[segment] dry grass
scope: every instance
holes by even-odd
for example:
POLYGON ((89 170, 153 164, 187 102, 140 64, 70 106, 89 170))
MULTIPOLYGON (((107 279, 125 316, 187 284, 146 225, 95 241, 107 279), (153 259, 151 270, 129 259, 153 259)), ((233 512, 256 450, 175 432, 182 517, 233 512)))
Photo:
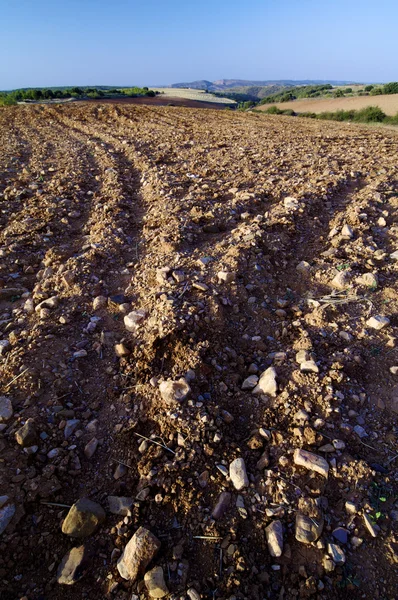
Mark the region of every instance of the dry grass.
MULTIPOLYGON (((398 94, 391 95, 369 96, 364 96, 329 99, 304 99, 275 104, 281 109, 291 109, 298 113, 303 112, 312 112, 317 114, 328 111, 347 110, 353 109, 358 110, 371 106, 377 106, 390 116, 397 114, 398 110, 398 94)), ((260 110, 266 110, 272 105, 266 104, 257 108, 260 110)))

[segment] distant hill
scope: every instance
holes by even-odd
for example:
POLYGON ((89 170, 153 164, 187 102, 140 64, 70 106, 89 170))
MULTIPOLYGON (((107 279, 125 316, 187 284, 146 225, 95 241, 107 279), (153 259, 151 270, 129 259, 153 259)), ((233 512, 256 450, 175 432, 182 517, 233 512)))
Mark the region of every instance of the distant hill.
POLYGON ((211 91, 225 91, 230 89, 246 87, 267 87, 271 86, 286 87, 302 85, 317 85, 329 83, 329 84, 338 86, 352 84, 356 83, 352 81, 332 80, 265 80, 261 81, 232 79, 222 79, 211 82, 207 80, 200 80, 191 82, 170 84, 172 88, 182 88, 201 89, 211 91))

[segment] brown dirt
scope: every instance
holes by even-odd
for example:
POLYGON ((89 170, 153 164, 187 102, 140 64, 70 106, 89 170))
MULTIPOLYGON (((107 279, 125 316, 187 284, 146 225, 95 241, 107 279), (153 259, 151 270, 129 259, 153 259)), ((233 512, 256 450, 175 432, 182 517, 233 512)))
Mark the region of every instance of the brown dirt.
POLYGON ((158 96, 154 97, 121 98, 119 98, 96 100, 90 100, 90 102, 105 104, 122 104, 124 105, 128 104, 154 106, 172 106, 194 108, 203 108, 221 110, 219 109, 224 109, 229 105, 215 102, 207 102, 187 99, 179 97, 163 96, 158 96))
POLYGON ((0 433, 0 496, 7 494, 18 510, 0 539, 0 599, 59 600, 147 597, 141 580, 133 584, 120 579, 115 557, 141 524, 157 535, 163 545, 153 564, 162 566, 173 599, 187 599, 187 588, 194 587, 204 599, 376 598, 390 600, 396 597, 397 527, 397 377, 389 369, 398 364, 395 346, 398 322, 397 265, 389 256, 398 248, 398 150, 396 133, 333 123, 313 122, 238 113, 178 108, 75 103, 67 106, 24 106, 0 110, 0 269, 0 338, 10 342, 11 348, 0 359, 0 387, 13 404, 14 414, 0 433), (68 509, 43 502, 70 505, 85 495, 107 508, 107 495, 134 496, 146 488, 148 497, 136 500, 133 516, 125 520, 107 512, 106 522, 85 542, 92 552, 89 569, 81 581, 70 587, 58 585, 55 574, 62 558, 76 543, 60 531, 68 509), (325 521, 321 541, 306 546, 294 538, 294 521, 301 499, 321 499, 325 521), (346 447, 325 455, 331 465, 328 480, 293 464, 293 451, 299 447, 322 455, 321 447, 338 438, 346 447), (166 407, 157 388, 160 380, 185 376, 190 368, 195 372, 190 400, 166 407), (278 392, 275 398, 240 389, 253 364, 260 373, 273 364, 277 372, 278 392), (238 493, 217 467, 239 457, 244 458, 251 483, 241 493, 246 513, 235 507, 238 493), (349 531, 345 565, 325 571, 326 548, 337 525, 349 531), (36 452, 25 452, 15 441, 15 431, 31 416, 41 434, 36 452), (284 527, 284 552, 280 558, 270 557, 264 532, 277 514, 284 527), (144 309, 148 315, 135 334, 126 331, 117 295, 123 295, 127 310, 144 309), (341 304, 321 300, 334 289, 331 279, 343 272, 348 277, 341 304), (215 522, 210 515, 222 490, 231 491, 233 500, 224 517, 215 522), (295 358, 298 349, 312 353, 320 372, 303 374, 295 358), (58 307, 30 314, 24 304, 58 296, 58 307), (391 323, 380 331, 370 329, 365 320, 376 314, 386 315, 391 323), (379 526, 376 539, 364 528, 363 513, 369 513, 379 526), (92 459, 85 458, 84 447, 94 435, 100 443, 92 459), (369 288, 358 280, 364 273, 376 273, 379 286, 369 288), (65 441, 65 421, 75 418, 80 421, 73 435, 65 441), (268 468, 258 471, 256 462, 266 448, 270 455, 268 468), (115 356, 114 345, 122 342, 131 353, 123 359, 115 356), (156 436, 169 450, 153 444, 143 445, 141 436, 156 436), (219 282, 220 270, 236 274, 232 283, 219 282), (94 311, 93 299, 102 294, 108 305, 94 311), (355 501, 357 513, 351 517, 344 508, 347 500, 355 501), (124 476, 116 480, 113 473, 120 462, 127 466, 124 476), (352 226, 353 239, 342 239, 343 224, 352 226), (297 409, 306 409, 308 423, 298 424, 297 409), (169 267, 169 279, 159 280, 158 268, 169 267), (368 434, 362 440, 352 429, 360 424, 368 434), (303 272, 295 268, 303 260, 309 264, 303 272), (220 536, 220 540, 198 539, 194 536, 220 536), (206 256, 212 259, 203 267, 197 261, 206 256), (259 435, 260 427, 269 431, 269 439, 259 435), (78 358, 73 355, 83 348, 88 355, 78 358), (284 198, 295 197, 290 209, 284 198), (355 537, 363 542, 355 549, 355 537))
MULTIPOLYGON (((317 114, 328 111, 347 110, 357 110, 371 106, 377 106, 390 116, 395 116, 398 112, 398 94, 393 94, 389 95, 348 97, 344 98, 326 99, 301 99, 289 102, 281 103, 277 103, 276 106, 281 109, 291 109, 298 113, 307 112, 312 112, 317 114)), ((266 104, 258 107, 259 110, 266 110, 271 105, 266 104)))

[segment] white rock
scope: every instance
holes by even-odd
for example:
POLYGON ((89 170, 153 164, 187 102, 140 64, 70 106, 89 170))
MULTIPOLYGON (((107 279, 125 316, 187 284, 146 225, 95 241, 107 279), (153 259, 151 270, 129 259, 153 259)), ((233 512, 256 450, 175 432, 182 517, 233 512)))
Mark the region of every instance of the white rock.
POLYGON ((147 315, 146 311, 142 309, 138 309, 140 310, 130 312, 129 314, 124 317, 124 323, 127 331, 132 332, 136 332, 141 324, 145 319, 147 315))
POLYGON ((317 455, 307 451, 300 449, 296 449, 294 453, 294 463, 299 466, 301 466, 309 470, 314 471, 322 475, 327 478, 328 477, 329 465, 327 461, 323 458, 317 455))
POLYGON ((307 273, 310 269, 311 267, 309 263, 305 261, 301 261, 296 267, 296 270, 301 273, 307 273))
POLYGON ((386 326, 389 325, 390 321, 387 317, 381 315, 377 315, 373 317, 372 317, 366 321, 366 325, 376 330, 380 330, 386 326))
POLYGON ((398 250, 395 251, 395 252, 390 255, 390 258, 394 260, 398 260, 398 250))
POLYGON ((349 285, 350 278, 350 274, 346 271, 341 271, 332 279, 331 284, 335 289, 342 290, 346 289, 349 285))
POLYGON ((159 388, 160 393, 162 398, 167 404, 171 404, 175 402, 181 402, 185 400, 189 395, 191 393, 191 389, 189 385, 186 380, 182 378, 176 381, 170 380, 164 381, 160 383, 159 388))
POLYGON ((144 527, 140 527, 127 544, 117 564, 117 568, 121 576, 125 579, 134 582, 140 574, 142 576, 146 568, 158 551, 161 545, 157 537, 144 527))
POLYGON ((59 304, 59 299, 57 296, 53 296, 40 302, 35 308, 35 312, 39 312, 44 308, 50 309, 57 308, 59 304))
POLYGON ((242 384, 242 390, 250 390, 254 388, 257 384, 258 382, 258 376, 256 375, 251 375, 245 379, 242 384))
POLYGON ((158 566, 152 569, 145 574, 144 579, 148 592, 150 597, 156 599, 163 598, 169 594, 169 591, 167 587, 164 579, 164 575, 162 567, 158 566))
POLYGON ((300 370, 305 373, 309 373, 310 372, 314 373, 318 373, 319 369, 315 362, 312 360, 308 360, 303 362, 300 364, 300 370))
POLYGON ((363 515, 364 522, 367 529, 371 535, 373 537, 377 537, 377 531, 375 527, 371 521, 369 517, 365 512, 363 515))
POLYGON ((240 491, 249 485, 249 481, 247 475, 245 463, 243 458, 238 458, 231 462, 229 469, 229 474, 232 482, 236 490, 240 491))
POLYGON ((265 532, 269 551, 272 557, 280 557, 283 552, 283 527, 281 521, 276 520, 266 527, 265 532))
POLYGON ((224 283, 230 283, 234 281, 236 276, 234 272, 231 272, 221 271, 217 273, 217 278, 219 282, 224 283))
POLYGON ((372 288, 376 288, 378 285, 378 279, 376 275, 368 272, 369 273, 365 273, 359 277, 356 278, 356 282, 361 285, 372 288))
POLYGON ((347 224, 345 224, 342 229, 341 234, 344 239, 351 239, 355 236, 354 235, 352 228, 347 224))
POLYGON ((265 394, 270 396, 275 397, 277 393, 277 385, 276 378, 277 374, 274 367, 270 367, 262 373, 256 386, 253 390, 252 394, 265 394))

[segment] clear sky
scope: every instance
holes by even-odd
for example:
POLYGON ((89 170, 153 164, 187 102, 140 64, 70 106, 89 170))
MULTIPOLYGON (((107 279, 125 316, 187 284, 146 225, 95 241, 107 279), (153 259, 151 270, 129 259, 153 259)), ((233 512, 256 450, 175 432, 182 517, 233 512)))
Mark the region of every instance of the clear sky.
POLYGON ((0 89, 65 85, 156 85, 201 79, 213 80, 224 78, 256 79, 328 79, 379 82, 398 80, 398 0, 124 0, 0 0, 0 89))

